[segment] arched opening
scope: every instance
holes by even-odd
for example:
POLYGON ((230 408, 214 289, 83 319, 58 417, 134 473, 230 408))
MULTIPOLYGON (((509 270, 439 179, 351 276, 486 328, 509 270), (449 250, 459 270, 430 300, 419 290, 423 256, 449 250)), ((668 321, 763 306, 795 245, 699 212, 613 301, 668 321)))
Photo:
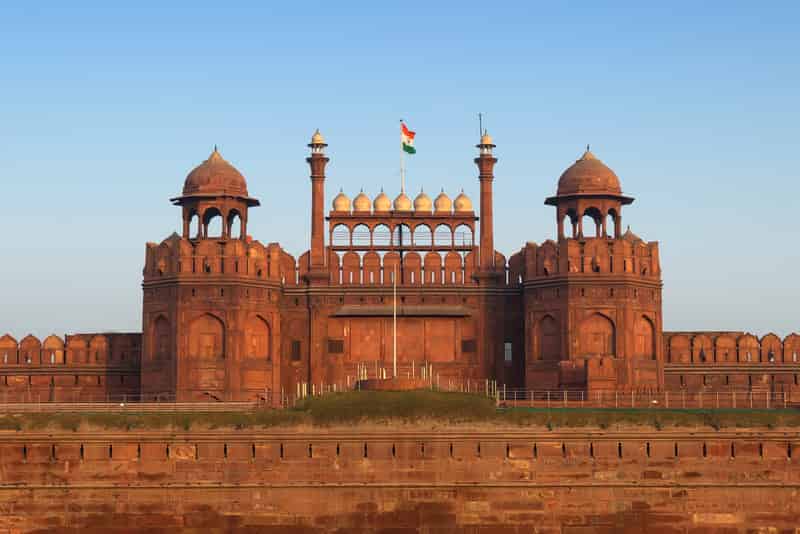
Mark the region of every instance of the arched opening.
POLYGON ((401 224, 394 227, 392 238, 392 242, 393 246, 410 246, 412 243, 412 234, 411 230, 409 226, 405 224, 401 224))
POLYGON ((267 361, 271 361, 271 341, 269 324, 262 317, 256 316, 249 319, 246 326, 245 338, 246 342, 245 353, 246 358, 267 361))
POLYGON ((204 228, 203 235, 206 238, 221 238, 223 235, 223 225, 222 223, 223 219, 221 213, 217 208, 208 208, 203 215, 203 224, 204 228))
POLYGON ((189 224, 189 238, 193 238, 192 239, 201 237, 200 231, 201 231, 200 219, 199 215, 195 212, 190 215, 189 224))
POLYGON ((434 241, 434 245, 438 247, 451 247, 453 242, 452 239, 452 232, 449 226, 442 224, 435 228, 433 237, 434 241))
POLYGON ((618 235, 617 222, 617 212, 613 208, 609 210, 607 215, 605 219, 606 221, 606 237, 615 237, 618 235))
POLYGON ((420 224, 414 228, 413 241, 415 246, 420 247, 430 247, 433 241, 432 234, 430 227, 424 224, 420 224))
POLYGON ((467 225, 463 224, 456 227, 454 232, 454 236, 455 246, 460 246, 469 247, 474 246, 473 235, 472 229, 467 225))
POLYGON ((151 342, 153 358, 155 360, 167 360, 171 359, 170 340, 170 327, 169 322, 165 316, 161 315, 154 320, 152 338, 151 342))
POLYGON ((370 246, 371 238, 371 233, 369 227, 364 224, 358 224, 353 228, 351 237, 353 246, 364 247, 370 246))
POLYGON ((585 238, 601 237, 601 226, 602 216, 597 208, 592 207, 586 209, 581 219, 582 235, 585 238))
POLYGON ((209 314, 204 314, 193 321, 190 326, 189 343, 189 359, 211 360, 224 358, 225 343, 224 326, 221 320, 214 316, 209 314))
POLYGON ((391 234, 390 230, 388 226, 384 224, 378 224, 373 230, 372 235, 373 245, 374 247, 384 249, 389 247, 391 239, 391 234))
POLYGON ((559 238, 563 237, 568 239, 571 238, 575 238, 577 234, 577 226, 575 225, 573 215, 569 213, 564 215, 562 222, 562 228, 563 236, 560 235, 559 238))
POLYGON ((644 316, 640 316, 636 321, 634 326, 635 340, 635 344, 634 357, 638 359, 656 359, 654 327, 650 319, 644 316))
POLYGON ((595 313, 581 323, 578 334, 579 356, 615 356, 615 328, 613 322, 607 317, 599 313, 595 313))
POLYGON ((561 351, 560 332, 557 321, 551 316, 547 315, 540 320, 538 331, 539 357, 541 360, 554 361, 561 359, 561 351))
POLYGON ((350 246, 350 233, 349 229, 346 225, 340 224, 334 227, 332 231, 332 246, 350 246))
POLYGON ((231 210, 228 216, 227 224, 228 230, 228 237, 235 239, 241 239, 245 236, 242 235, 243 226, 242 228, 242 219, 240 213, 236 210, 231 210))

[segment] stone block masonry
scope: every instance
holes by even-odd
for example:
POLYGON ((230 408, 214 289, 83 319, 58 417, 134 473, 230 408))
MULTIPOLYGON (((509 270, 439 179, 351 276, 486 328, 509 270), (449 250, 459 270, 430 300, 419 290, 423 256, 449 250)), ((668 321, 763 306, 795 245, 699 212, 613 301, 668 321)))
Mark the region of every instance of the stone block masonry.
POLYGON ((391 526, 402 532, 424 527, 467 530, 480 527, 494 532, 614 532, 624 527, 626 532, 713 532, 723 528, 731 532, 794 528, 800 517, 797 495, 800 490, 800 434, 792 430, 703 431, 692 428, 656 431, 650 429, 549 431, 514 428, 376 431, 374 427, 343 430, 68 432, 6 432, 0 435, 0 530, 101 530, 120 525, 137 532, 182 528, 257 529, 276 524, 287 532, 369 531, 391 526))

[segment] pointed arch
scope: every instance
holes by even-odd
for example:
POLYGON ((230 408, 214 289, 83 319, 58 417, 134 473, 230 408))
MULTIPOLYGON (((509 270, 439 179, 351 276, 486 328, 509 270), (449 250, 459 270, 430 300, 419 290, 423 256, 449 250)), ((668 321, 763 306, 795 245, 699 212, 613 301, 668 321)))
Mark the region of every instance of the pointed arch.
POLYGON ((762 337, 760 342, 761 350, 761 360, 759 361, 770 363, 778 363, 783 361, 783 345, 779 337, 773 333, 769 333, 762 337))
POLYGON ((446 254, 444 261, 445 279, 445 284, 458 285, 463 283, 462 259, 460 255, 453 251, 451 251, 446 254))
POLYGON ((784 362, 791 363, 800 363, 800 334, 792 333, 785 337, 783 341, 784 355, 784 362))
POLYGON ((457 247, 471 247, 475 245, 474 240, 473 231, 470 226, 465 224, 461 224, 456 227, 453 234, 454 242, 457 247))
POLYGON ((433 235, 431 229, 428 225, 423 223, 416 226, 413 231, 413 240, 414 246, 419 247, 428 247, 432 246, 433 242, 433 235))
POLYGON ((155 360, 170 360, 172 355, 171 345, 170 341, 171 337, 171 329, 169 321, 165 315, 160 314, 152 322, 150 343, 151 351, 151 358, 155 360))
POLYGON ((381 282, 381 276, 380 257, 378 253, 374 251, 369 251, 363 255, 363 266, 362 270, 363 274, 363 284, 368 285, 379 285, 381 282))
POLYGON ((453 244, 452 230, 447 224, 441 224, 436 227, 434 231, 433 236, 434 245, 438 247, 451 247, 453 244))
POLYGON ((715 351, 716 361, 722 363, 727 363, 736 362, 736 341, 734 337, 726 334, 721 334, 715 340, 715 351))
POLYGON ((692 339, 692 362, 701 364, 714 363, 714 353, 712 340, 708 335, 702 334, 697 334, 692 339))
POLYGON ((89 344, 90 356, 90 363, 95 364, 105 364, 108 360, 108 353, 109 345, 106 336, 102 335, 97 335, 92 337, 89 344))
POLYGON ((252 360, 267 361, 271 361, 272 357, 271 340, 271 329, 268 321, 259 315, 253 315, 247 322, 245 330, 245 358, 252 360))
POLYGON ((760 348, 758 340, 753 334, 744 334, 738 338, 737 342, 738 354, 738 361, 741 363, 755 363, 759 361, 760 355, 760 348))
POLYGON ((403 258, 403 283, 409 285, 420 285, 422 282, 421 278, 422 274, 421 267, 422 269, 422 259, 418 253, 412 251, 406 253, 403 258))
POLYGON ((30 334, 20 341, 19 346, 19 357, 20 363, 27 364, 37 364, 41 363, 41 343, 38 338, 30 334))
POLYGON ((216 207, 208 207, 203 213, 203 236, 206 238, 219 238, 224 236, 224 221, 221 211, 216 207))
POLYGON ((349 251, 343 255, 342 262, 343 284, 348 285, 357 285, 361 283, 361 272, 360 257, 357 252, 349 251))
POLYGON ((561 360, 561 334, 558 322, 552 315, 548 314, 541 318, 538 324, 536 337, 537 341, 537 350, 540 360, 551 361, 561 360))
POLYGON ((655 327, 651 319, 646 316, 642 315, 637 318, 634 327, 634 337, 635 341, 634 358, 639 359, 656 360, 655 331, 655 327))
POLYGON ((442 259, 440 253, 435 251, 431 251, 426 254, 424 258, 424 283, 428 285, 440 285, 442 282, 442 259))
POLYGON ((389 228, 386 224, 379 224, 375 226, 372 232, 372 236, 373 246, 379 249, 385 249, 389 247, 391 243, 391 232, 389 228))
POLYGON ((581 356, 607 356, 616 357, 616 337, 615 326, 612 320, 608 317, 600 313, 596 312, 584 320, 580 325, 578 335, 578 344, 579 348, 578 353, 581 356))
POLYGON ((691 353, 690 340, 687 335, 679 334, 671 335, 669 339, 669 354, 668 359, 670 363, 689 363, 691 360, 691 353))
POLYGON ((0 339, 0 364, 8 365, 18 363, 18 343, 16 339, 9 334, 4 334, 0 339))
POLYGON ((226 225, 227 231, 227 237, 234 239, 244 239, 244 227, 242 214, 236 209, 232 209, 228 212, 226 225))
POLYGON ((54 365, 65 364, 64 351, 64 343, 61 337, 54 335, 49 335, 44 341, 42 345, 42 357, 43 363, 54 365))
POLYGON ((350 229, 346 225, 342 224, 336 224, 331 231, 331 242, 332 246, 351 246, 350 237, 350 229))
POLYGON ((189 359, 207 360, 222 359, 225 353, 225 331, 224 322, 217 316, 207 313, 196 318, 191 322, 189 330, 189 359))

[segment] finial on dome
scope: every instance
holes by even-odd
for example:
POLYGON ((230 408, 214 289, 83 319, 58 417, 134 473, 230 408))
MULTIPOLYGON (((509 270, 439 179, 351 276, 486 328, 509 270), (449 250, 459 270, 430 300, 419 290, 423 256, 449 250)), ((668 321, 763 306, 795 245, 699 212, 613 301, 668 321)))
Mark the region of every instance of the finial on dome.
POLYGON ((584 153, 579 160, 580 161, 591 160, 595 160, 597 159, 595 155, 590 151, 590 146, 591 145, 587 144, 586 149, 584 153))
POLYGON ((218 146, 215 144, 212 152, 208 159, 210 161, 214 161, 221 160, 222 158, 220 152, 219 154, 218 146))

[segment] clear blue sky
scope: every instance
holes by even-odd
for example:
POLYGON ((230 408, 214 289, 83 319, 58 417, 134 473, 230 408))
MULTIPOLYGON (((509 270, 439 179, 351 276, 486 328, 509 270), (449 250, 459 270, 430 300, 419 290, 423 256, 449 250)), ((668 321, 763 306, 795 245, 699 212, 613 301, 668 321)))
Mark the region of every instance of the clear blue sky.
POLYGON ((475 148, 478 110, 498 146, 495 188, 496 247, 509 256, 526 242, 554 237, 556 216, 542 200, 554 192, 558 175, 579 156, 585 143, 620 176, 624 190, 638 200, 624 212, 623 221, 642 237, 661 242, 665 329, 736 329, 783 334, 800 329, 798 210, 800 195, 798 155, 800 72, 799 2, 395 2, 140 2, 123 7, 117 2, 8 2, 0 6, 0 223, 4 236, 0 258, 0 330, 14 334, 141 329, 141 272, 146 241, 159 241, 179 228, 179 210, 169 204, 190 169, 207 157, 214 144, 247 176, 250 192, 263 202, 250 216, 250 234, 264 242, 278 241, 295 256, 307 249, 310 205, 305 143, 318 126, 329 142, 328 203, 340 186, 353 195, 363 186, 373 196, 383 185, 391 195, 398 190, 397 120, 402 116, 417 133, 418 154, 409 162, 408 189, 476 193, 475 148))

